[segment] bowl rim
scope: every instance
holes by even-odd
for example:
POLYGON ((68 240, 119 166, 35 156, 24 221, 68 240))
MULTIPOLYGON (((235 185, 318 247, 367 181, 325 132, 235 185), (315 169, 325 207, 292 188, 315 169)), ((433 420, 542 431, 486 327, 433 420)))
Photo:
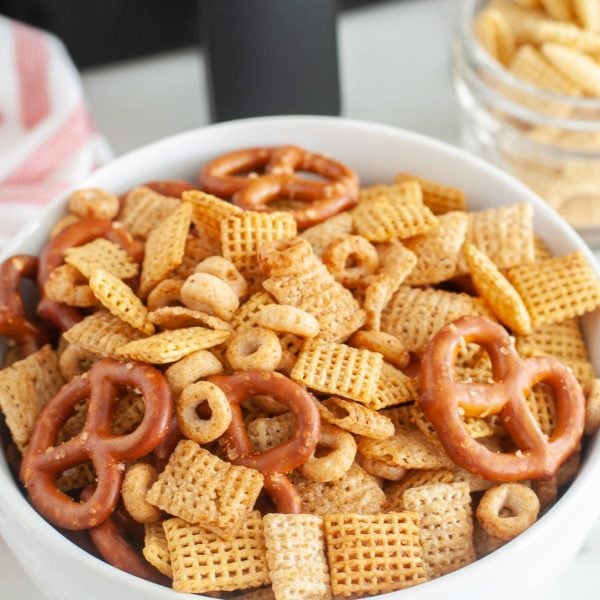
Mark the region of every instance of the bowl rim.
MULTIPOLYGON (((197 128, 160 139, 125 154, 100 167, 81 181, 65 190, 44 207, 36 220, 16 233, 0 254, 0 261, 14 253, 21 244, 40 227, 52 212, 62 205, 73 190, 80 188, 91 178, 102 178, 118 164, 130 161, 167 146, 193 140, 208 130, 212 131, 251 127, 257 124, 272 126, 312 124, 316 126, 350 128, 358 132, 378 133, 395 138, 398 142, 433 148, 440 154, 464 162, 468 168, 477 170, 487 177, 501 181, 508 188, 512 188, 520 202, 527 201, 558 225, 570 245, 582 251, 600 277, 600 267, 591 251, 576 232, 550 207, 520 181, 484 160, 450 144, 425 135, 393 126, 364 120, 339 117, 304 115, 284 115, 240 119, 197 128)), ((11 520, 17 521, 42 543, 103 576, 114 579, 120 584, 134 588, 139 592, 152 592, 152 597, 156 597, 158 587, 164 598, 201 598, 206 596, 186 594, 158 585, 121 571, 90 554, 72 542, 45 520, 25 499, 9 471, 0 470, 0 511, 11 520)), ((557 503, 526 531, 494 552, 454 572, 428 582, 426 592, 433 593, 446 582, 486 569, 490 561, 503 556, 515 549, 530 545, 539 534, 551 528, 556 520, 570 511, 579 498, 593 492, 595 482, 600 481, 600 460, 590 465, 589 456, 600 443, 596 435, 576 477, 557 503)), ((407 599, 410 592, 415 596, 423 592, 423 585, 401 590, 407 599)), ((391 598, 397 591, 373 597, 391 598)))

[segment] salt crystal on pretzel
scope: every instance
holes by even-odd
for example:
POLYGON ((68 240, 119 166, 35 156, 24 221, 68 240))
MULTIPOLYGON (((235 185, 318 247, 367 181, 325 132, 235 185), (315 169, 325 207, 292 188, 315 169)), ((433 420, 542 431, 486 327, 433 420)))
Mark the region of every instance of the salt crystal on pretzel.
POLYGON ((348 212, 342 212, 314 226, 304 230, 299 237, 307 240, 311 245, 315 255, 321 257, 325 249, 331 242, 344 235, 352 233, 353 222, 352 215, 348 212))
POLYGON ((522 299, 514 288, 493 262, 486 255, 471 244, 465 244, 464 253, 473 284, 478 293, 487 303, 497 318, 501 322, 516 334, 526 335, 532 332, 531 318, 522 299))
POLYGON ((98 238, 91 242, 82 246, 68 248, 65 252, 65 262, 74 267, 85 276, 89 278, 95 269, 101 269, 110 273, 120 279, 125 279, 133 277, 138 274, 138 266, 121 246, 103 238, 98 238))
POLYGON ((118 358, 123 358, 131 360, 137 360, 153 364, 165 364, 175 362, 196 351, 214 347, 225 341, 231 335, 229 331, 218 331, 200 327, 193 327, 184 329, 168 330, 149 337, 129 342, 116 349, 115 354, 118 358))
POLYGON ((401 286, 383 311, 381 329, 385 332, 397 336, 403 343, 409 351, 419 353, 423 351, 431 336, 447 323, 461 316, 468 315, 481 315, 490 317, 491 313, 482 300, 460 293, 456 293, 433 289, 410 288, 406 286, 401 286))
POLYGON ((263 517, 264 534, 267 551, 266 556, 274 595, 277 600, 296 600, 300 598, 310 598, 314 600, 329 600, 331 596, 328 566, 325 551, 325 545, 322 516, 304 514, 279 514, 271 513, 263 517))
POLYGON ((180 200, 157 193, 146 187, 137 187, 130 191, 127 195, 119 218, 125 228, 134 236, 142 239, 146 239, 153 228, 154 228, 162 222, 176 210, 181 204, 180 200))
POLYGON ((328 422, 352 433, 374 439, 385 439, 394 434, 394 425, 388 417, 369 408, 361 404, 340 398, 336 397, 331 397, 318 404, 319 412, 322 419, 328 422))
POLYGON ((600 281, 582 252, 574 252, 563 256, 542 260, 529 265, 521 265, 508 270, 507 277, 522 298, 531 316, 534 328, 555 323, 590 312, 600 306, 600 281))
POLYGON ((153 523, 145 524, 144 546, 142 551, 145 559, 160 572, 166 576, 172 579, 173 577, 170 554, 166 536, 163 526, 163 521, 153 523))
POLYGON ((370 402, 372 397, 375 392, 383 364, 383 359, 381 355, 367 350, 353 348, 344 344, 331 343, 318 338, 306 340, 291 374, 292 379, 313 389, 326 393, 339 395, 366 404, 370 402))
POLYGON ((378 440, 362 437, 358 438, 358 451, 365 457, 382 461, 393 466, 400 466, 407 469, 427 469, 450 468, 454 465, 441 448, 429 442, 421 432, 413 428, 403 427, 396 427, 394 435, 383 440, 378 440))
POLYGON ((69 343, 76 344, 93 353, 103 357, 114 357, 118 349, 129 342, 146 337, 143 333, 124 322, 107 311, 100 310, 85 318, 64 333, 64 337, 69 343))
POLYGON ((57 354, 47 345, 40 350, 0 371, 0 407, 12 436, 13 440, 21 452, 25 451, 36 419, 43 406, 57 393, 64 383, 59 367, 57 354))
POLYGON ((450 483, 454 482, 454 475, 453 471, 446 469, 419 470, 408 471, 404 478, 397 482, 390 484, 386 489, 386 495, 385 512, 394 512, 404 510, 403 494, 406 490, 427 485, 431 485, 441 483, 450 483))
POLYGON ((442 282, 453 277, 456 271, 458 258, 465 239, 468 223, 467 212, 452 211, 438 217, 439 227, 428 233, 404 241, 405 246, 417 256, 416 264, 404 282, 411 286, 430 285, 442 282))
POLYGON ((380 512, 385 500, 385 495, 376 479, 355 463, 343 477, 335 481, 327 482, 315 482, 298 475, 293 475, 293 482, 302 500, 302 512, 320 515, 325 515, 347 510, 361 514, 374 514, 380 512))
POLYGON ((475 561, 475 555, 472 541, 473 527, 470 492, 467 483, 440 483, 411 488, 404 492, 403 499, 406 510, 418 512, 421 527, 420 536, 427 576, 431 579, 444 575, 475 561))
POLYGON ((220 459, 191 440, 182 440, 178 444, 157 481, 150 489, 146 497, 149 502, 170 514, 200 526, 226 539, 235 536, 235 530, 250 514, 263 485, 263 477, 259 471, 241 466, 235 466, 220 459))
POLYGON ((198 190, 189 190, 182 193, 182 199, 193 206, 192 220, 197 230, 202 237, 206 236, 214 240, 220 241, 221 231, 221 222, 228 217, 242 215, 243 210, 233 204, 208 193, 198 190))
POLYGON ((438 221, 429 208, 423 204, 421 188, 416 181, 409 181, 402 184, 403 194, 392 197, 380 197, 368 202, 359 203, 352 211, 354 227, 358 233, 370 241, 375 242, 385 242, 397 239, 404 239, 426 233, 438 226, 438 221))
MULTIPOLYGON (((465 242, 473 245, 489 257, 499 269, 506 269, 521 264, 533 262, 535 257, 533 229, 533 207, 525 202, 511 205, 503 206, 468 213, 469 223, 465 242)), ((469 271, 464 256, 459 256, 457 274, 463 274, 469 271)))
POLYGON ((348 513, 326 515, 324 519, 332 592, 337 595, 346 596, 383 593, 406 588, 425 582, 427 579, 419 537, 420 531, 418 514, 410 512, 400 512, 372 515, 364 515, 348 513))
POLYGON ((169 519, 163 523, 170 554, 173 574, 173 589, 178 592, 197 593, 240 590, 261 586, 270 582, 267 563, 262 521, 260 513, 253 511, 247 515, 226 540, 199 525, 187 523, 179 518, 169 519))
POLYGON ((365 314, 351 292, 338 283, 319 259, 313 254, 309 244, 300 237, 291 242, 275 244, 261 250, 259 257, 261 267, 268 277, 263 283, 263 288, 273 296, 279 303, 295 306, 311 314, 319 321, 320 335, 323 339, 335 341, 345 339, 364 324, 365 314), (293 259, 298 255, 303 257, 303 262, 297 262, 293 259))
POLYGON ((189 203, 183 202, 167 217, 155 226, 150 232, 146 243, 141 275, 140 294, 143 298, 159 283, 166 278, 171 271, 180 265, 183 259, 189 229, 191 221, 192 207, 189 203))
POLYGON ((452 211, 464 211, 466 208, 466 200, 464 190, 457 188, 448 186, 424 177, 409 173, 399 173, 395 178, 396 184, 401 184, 406 181, 412 180, 416 180, 420 185, 422 192, 423 203, 436 215, 440 215, 452 211))
POLYGON ((136 294, 122 280, 108 272, 100 269, 95 269, 90 277, 89 284, 92 291, 101 304, 112 314, 128 324, 146 334, 154 333, 154 326, 148 319, 148 311, 136 294))

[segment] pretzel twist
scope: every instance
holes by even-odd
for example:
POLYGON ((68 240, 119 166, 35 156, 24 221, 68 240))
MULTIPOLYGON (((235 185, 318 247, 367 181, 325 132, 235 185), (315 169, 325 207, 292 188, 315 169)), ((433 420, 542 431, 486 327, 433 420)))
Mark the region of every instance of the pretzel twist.
POLYGON ((544 356, 521 359, 515 349, 511 338, 502 326, 482 317, 463 317, 443 327, 430 341, 421 361, 422 390, 420 405, 437 432, 446 452, 453 461, 462 467, 487 479, 505 482, 551 477, 576 448, 583 434, 585 414, 585 402, 581 387, 572 372, 556 359, 544 356), (480 344, 487 352, 492 363, 493 383, 486 384, 458 382, 454 376, 454 360, 463 337, 468 342, 480 344), (518 449, 514 452, 497 453, 489 450, 469 435, 464 426, 462 416, 484 416, 499 414, 508 433, 518 449), (545 435, 528 407, 525 397, 526 392, 539 382, 549 384, 554 392, 557 414, 556 428, 549 438, 545 435))
POLYGON ((165 437, 173 412, 171 393, 163 375, 156 369, 141 363, 120 363, 111 359, 105 359, 95 364, 85 375, 76 378, 62 388, 56 396, 46 405, 37 419, 21 469, 21 478, 36 509, 51 522, 66 529, 88 529, 105 521, 112 513, 118 501, 124 472, 124 461, 134 460, 151 452, 165 437), (121 387, 139 389, 145 402, 144 417, 139 426, 129 434, 117 436, 111 434, 114 407, 121 387), (97 486, 90 499, 78 504, 58 489, 56 480, 60 472, 88 461, 93 462, 97 475, 97 486), (89 397, 87 417, 81 432, 73 438, 59 445, 55 445, 61 428, 78 404, 89 397))
POLYGON ((231 424, 222 437, 224 447, 231 462, 237 465, 241 465, 259 470, 265 478, 264 487, 275 503, 277 511, 284 513, 300 513, 302 509, 300 498, 296 489, 286 475, 306 462, 313 452, 319 439, 320 431, 320 418, 316 405, 308 393, 295 382, 279 373, 254 370, 239 372, 226 376, 212 376, 208 380, 222 389, 231 404, 232 414, 231 424), (293 437, 284 443, 259 454, 254 450, 243 421, 240 405, 245 399, 258 395, 267 395, 287 405, 296 416, 297 428, 293 437))
POLYGON ((305 202, 307 206, 292 211, 299 229, 305 229, 357 204, 359 179, 355 172, 345 165, 324 155, 310 152, 296 146, 289 145, 272 148, 251 148, 235 151, 218 157, 203 167, 200 172, 200 180, 205 190, 222 198, 231 198, 235 204, 246 210, 263 211, 268 210, 268 204, 278 199, 283 198, 305 202), (325 181, 298 177, 299 171, 312 173, 321 177, 325 181), (264 174, 256 175, 262 169, 264 174))

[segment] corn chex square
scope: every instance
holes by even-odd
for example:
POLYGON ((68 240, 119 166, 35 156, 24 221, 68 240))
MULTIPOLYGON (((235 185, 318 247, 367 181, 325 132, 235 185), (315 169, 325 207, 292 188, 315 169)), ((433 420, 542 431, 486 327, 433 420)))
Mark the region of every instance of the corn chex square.
POLYGON ((322 517, 308 514, 280 514, 272 513, 263 516, 263 525, 267 552, 266 556, 274 594, 277 600, 296 600, 300 598, 309 598, 313 600, 328 600, 332 597, 326 556, 322 517))
POLYGON ((403 495, 403 502, 406 510, 413 511, 420 516, 420 539, 428 578, 432 579, 454 571, 475 561, 475 555, 473 545, 473 525, 470 490, 467 483, 441 483, 410 488, 403 495))
POLYGON ((240 215, 227 217, 221 221, 220 237, 223 257, 229 260, 243 273, 249 273, 256 272, 258 268, 257 257, 259 249, 264 246, 276 241, 290 240, 296 237, 297 233, 296 223, 291 213, 283 212, 261 212, 245 211, 240 215))
POLYGON ((408 173, 400 173, 395 178, 395 182, 399 184, 413 180, 417 181, 421 187, 423 203, 436 215, 440 215, 452 211, 466 211, 466 198, 463 190, 438 183, 438 182, 423 177, 408 173))
POLYGON ((50 346, 46 345, 40 350, 0 371, 0 410, 4 415, 8 427, 11 433, 13 440, 21 452, 25 451, 37 417, 40 412, 47 402, 52 399, 64 383, 59 367, 57 355, 50 346))
POLYGON ((144 524, 145 530, 143 554, 145 559, 160 572, 164 575, 172 579, 173 575, 169 550, 162 520, 155 523, 144 524))
POLYGON ((171 557, 173 576, 173 589, 178 592, 197 593, 240 590, 261 586, 270 582, 267 564, 262 520, 259 511, 251 511, 232 533, 231 539, 226 540, 198 525, 187 523, 179 518, 169 519, 163 524, 171 557))
POLYGON ((516 337, 516 348, 521 355, 528 356, 539 354, 544 354, 567 360, 589 360, 586 344, 582 334, 578 319, 567 319, 567 320, 538 328, 528 335, 516 337))
POLYGON ((582 253, 578 251, 561 257, 555 257, 539 261, 530 265, 523 265, 510 269, 507 273, 507 277, 522 298, 531 316, 534 328, 560 322, 592 311, 600 306, 600 280, 582 253))
POLYGON ((202 327, 190 327, 183 329, 167 330, 152 336, 130 342, 116 349, 114 354, 118 358, 141 361, 152 364, 165 364, 175 362, 196 351, 214 347, 222 343, 230 337, 231 332, 223 330, 214 330, 202 327))
POLYGON ((129 342, 144 338, 144 334, 107 311, 100 310, 88 316, 65 332, 63 336, 69 343, 78 345, 88 351, 103 357, 115 357, 118 349, 129 342))
POLYGON ((127 230, 135 237, 143 239, 147 238, 151 230, 163 221, 179 207, 181 203, 179 199, 174 198, 162 195, 146 187, 137 187, 130 191, 125 200, 119 219, 127 230))
POLYGON ((376 392, 370 399, 366 406, 374 410, 377 410, 413 401, 418 398, 418 387, 417 382, 385 361, 382 366, 381 374, 377 384, 376 392))
POLYGON ((101 269, 110 273, 120 279, 125 279, 133 277, 138 274, 138 265, 131 259, 126 251, 118 245, 110 241, 103 238, 98 238, 90 243, 80 246, 65 249, 64 258, 65 262, 74 267, 88 279, 94 270, 101 269))
POLYGON ((214 240, 220 240, 221 230, 221 221, 231 216, 240 216, 244 211, 230 202, 221 199, 215 196, 199 190, 189 190, 182 193, 182 199, 193 206, 192 220, 197 230, 201 236, 207 236, 214 240))
POLYGON ((420 531, 418 514, 408 512, 399 512, 370 515, 364 515, 348 513, 326 515, 324 520, 332 590, 335 595, 347 596, 382 593, 407 588, 427 580, 419 537, 420 531))
POLYGON ((291 411, 283 414, 270 417, 259 417, 252 420, 247 426, 247 432, 253 447, 256 452, 263 452, 280 445, 286 442, 292 438, 297 428, 295 415, 291 411))
POLYGON ((352 233, 353 222, 352 215, 348 212, 342 212, 328 219, 321 223, 304 230, 299 236, 305 239, 310 243, 315 255, 321 257, 329 244, 343 235, 352 233))
POLYGON ((168 276, 170 272, 182 263, 191 222, 192 208, 191 204, 184 202, 167 217, 155 226, 148 235, 142 268, 139 294, 144 297, 159 283, 168 276))
POLYGON ((392 512, 404 510, 403 495, 406 490, 425 485, 431 485, 439 483, 454 483, 454 472, 447 469, 434 469, 432 470, 413 470, 407 473, 400 481, 391 483, 386 490, 386 497, 385 512, 392 512))
POLYGON ((170 514, 181 518, 190 523, 198 524, 224 538, 230 538, 235 533, 238 523, 250 514, 263 485, 263 476, 259 471, 223 461, 191 440, 181 440, 170 457, 167 465, 147 494, 147 501, 170 514))
POLYGON ((382 196, 366 202, 361 202, 352 212, 354 227, 358 234, 373 242, 385 242, 397 239, 404 239, 427 233, 438 226, 438 221, 430 209, 423 204, 421 188, 417 182, 409 181, 402 185, 409 194, 409 200, 397 195, 391 196, 382 196), (421 201, 416 201, 410 197, 416 195, 421 201))
POLYGON ((381 354, 364 349, 353 348, 344 344, 328 342, 316 338, 305 341, 290 376, 294 380, 311 388, 322 392, 339 395, 362 403, 368 404, 375 392, 383 364, 383 358, 381 354))
POLYGON ((345 475, 339 479, 329 482, 315 482, 296 474, 292 474, 292 479, 302 501, 302 508, 304 513, 323 515, 346 511, 350 511, 362 514, 374 514, 380 512, 385 501, 385 494, 378 483, 377 479, 368 473, 355 462, 345 475))

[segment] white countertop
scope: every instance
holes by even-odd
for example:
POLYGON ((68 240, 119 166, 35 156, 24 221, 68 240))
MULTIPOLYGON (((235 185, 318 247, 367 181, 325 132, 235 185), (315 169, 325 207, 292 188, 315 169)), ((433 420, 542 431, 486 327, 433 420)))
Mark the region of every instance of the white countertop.
MULTIPOLYGON (((401 2, 386 2, 344 13, 339 19, 339 50, 343 111, 344 116, 381 122, 421 132, 455 144, 459 143, 458 114, 449 79, 449 46, 458 5, 458 0, 413 0, 401 2)), ((190 49, 83 72, 84 87, 100 130, 106 135, 117 155, 162 137, 209 123, 203 56, 195 49, 190 49)), ((595 600, 599 597, 596 572, 600 563, 600 523, 590 527, 590 534, 578 557, 549 593, 531 600, 563 600, 568 597, 580 600, 595 600)), ((3 600, 41 600, 42 596, 33 586, 0 537, 0 595, 3 600)))

